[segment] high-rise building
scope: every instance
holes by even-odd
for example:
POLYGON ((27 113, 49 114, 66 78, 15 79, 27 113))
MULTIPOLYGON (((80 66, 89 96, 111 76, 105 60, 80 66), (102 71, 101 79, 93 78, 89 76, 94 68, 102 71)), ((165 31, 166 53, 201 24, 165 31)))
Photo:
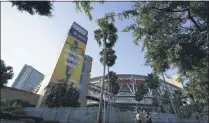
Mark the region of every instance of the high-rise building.
POLYGON ((88 31, 75 22, 74 22, 71 27, 68 33, 68 35, 64 44, 63 48, 61 52, 54 70, 50 79, 42 100, 41 106, 43 106, 46 98, 50 93, 50 90, 53 85, 62 83, 69 84, 73 84, 73 85, 78 91, 80 95, 79 97, 79 101, 81 106, 86 106, 86 101, 85 94, 87 94, 87 90, 86 89, 88 85, 87 83, 89 82, 88 80, 90 77, 91 66, 92 62, 92 58, 86 55, 85 56, 85 51, 87 43, 88 37, 88 31))
POLYGON ((40 84, 43 79, 44 79, 44 75, 34 68, 32 66, 25 64, 21 71, 15 80, 12 86, 11 87, 23 90, 32 92, 36 93, 38 91, 37 88, 40 84))

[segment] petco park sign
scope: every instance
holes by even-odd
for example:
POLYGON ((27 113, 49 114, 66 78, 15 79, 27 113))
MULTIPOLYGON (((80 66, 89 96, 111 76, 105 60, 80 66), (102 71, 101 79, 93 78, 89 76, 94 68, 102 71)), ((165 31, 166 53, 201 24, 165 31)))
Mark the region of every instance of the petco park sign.
POLYGON ((118 82, 123 83, 131 83, 138 84, 143 83, 146 81, 144 79, 140 79, 131 77, 120 77, 119 79, 118 77, 118 82))

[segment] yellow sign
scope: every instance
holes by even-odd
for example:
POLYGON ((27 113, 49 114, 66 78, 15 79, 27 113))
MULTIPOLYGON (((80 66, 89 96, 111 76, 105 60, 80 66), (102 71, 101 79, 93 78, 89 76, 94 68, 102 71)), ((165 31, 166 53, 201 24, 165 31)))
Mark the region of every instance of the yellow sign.
POLYGON ((74 83, 74 87, 78 88, 81 74, 84 58, 85 48, 86 50, 87 36, 88 32, 79 25, 77 23, 73 23, 66 40, 63 48, 60 55, 58 60, 51 78, 50 82, 54 83, 58 83, 63 82, 70 84, 70 83, 74 83))

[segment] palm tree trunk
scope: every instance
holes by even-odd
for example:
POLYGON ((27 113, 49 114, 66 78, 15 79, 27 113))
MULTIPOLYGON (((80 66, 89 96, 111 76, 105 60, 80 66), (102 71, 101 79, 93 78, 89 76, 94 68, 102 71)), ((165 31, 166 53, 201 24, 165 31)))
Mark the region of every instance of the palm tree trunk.
MULTIPOLYGON (((178 117, 174 104, 173 105, 172 94, 171 95, 170 91, 168 91, 170 96, 168 97, 170 97, 170 101, 175 114, 177 118, 177 123, 179 122, 178 119, 178 117)), ((165 78, 163 73, 162 74, 163 80, 166 84, 165 78)), ((169 90, 171 90, 169 85, 168 87, 170 88, 166 88, 169 90)))
POLYGON ((104 56, 103 61, 104 59, 103 68, 103 77, 102 82, 101 93, 99 107, 97 119, 97 123, 102 123, 102 104, 103 100, 104 86, 105 75, 106 63, 106 38, 104 38, 103 47, 104 47, 104 51, 103 58, 104 56))
MULTIPOLYGON (((107 107, 108 111, 108 113, 110 116, 110 89, 109 84, 110 86, 109 77, 109 66, 107 67, 108 73, 108 98, 107 105, 108 109, 107 107)), ((109 120, 109 116, 108 117, 109 120)))

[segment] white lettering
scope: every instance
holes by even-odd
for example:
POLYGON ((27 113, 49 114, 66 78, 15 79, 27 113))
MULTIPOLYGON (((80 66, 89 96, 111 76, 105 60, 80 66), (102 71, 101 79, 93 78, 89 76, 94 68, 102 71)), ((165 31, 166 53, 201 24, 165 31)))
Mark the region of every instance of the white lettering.
POLYGON ((68 49, 65 49, 65 51, 66 51, 72 55, 79 58, 80 60, 82 57, 82 56, 76 52, 73 51, 68 49))
POLYGON ((66 59, 75 63, 78 63, 80 61, 78 60, 73 58, 68 56, 69 55, 64 55, 64 56, 66 59))
POLYGON ((65 61, 65 65, 69 66, 71 68, 76 68, 76 65, 66 62, 65 61))
POLYGON ((87 36, 87 31, 83 29, 78 25, 75 23, 73 23, 72 27, 85 36, 87 36))

